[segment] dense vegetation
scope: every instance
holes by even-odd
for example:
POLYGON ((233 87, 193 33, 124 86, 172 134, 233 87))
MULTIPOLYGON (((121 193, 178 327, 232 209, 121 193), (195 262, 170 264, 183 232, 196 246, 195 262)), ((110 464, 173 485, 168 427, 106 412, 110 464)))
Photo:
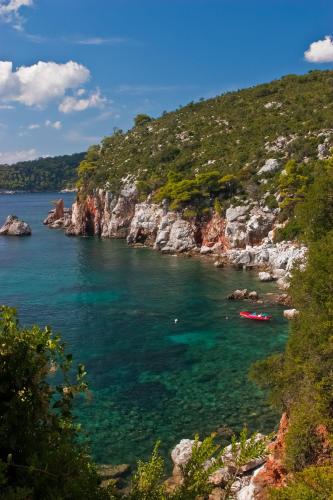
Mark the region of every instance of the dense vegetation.
MULTIPOLYGON (((302 265, 294 272, 290 291, 294 305, 300 312, 296 320, 292 323, 290 335, 285 352, 256 363, 252 371, 252 376, 263 387, 269 390, 270 399, 274 406, 281 411, 286 411, 290 419, 286 440, 286 449, 285 464, 289 471, 303 473, 295 476, 294 486, 290 486, 290 493, 283 493, 276 498, 298 498, 292 495, 292 491, 301 491, 300 480, 311 483, 316 469, 306 469, 316 464, 318 468, 316 479, 317 483, 322 475, 321 466, 332 464, 333 436, 333 373, 332 369, 333 351, 333 252, 333 159, 320 163, 320 168, 315 169, 312 181, 303 190, 303 196, 294 203, 289 225, 294 229, 298 239, 305 242, 309 248, 308 262, 304 270, 302 265)), ((332 488, 332 467, 326 475, 332 488)), ((299 498, 324 498, 324 496, 304 496, 299 498)))
POLYGON ((91 147, 79 169, 79 186, 86 192, 102 186, 117 193, 125 179, 136 182, 142 199, 151 193, 155 193, 155 200, 167 199, 174 209, 188 208, 205 211, 213 207, 216 199, 223 205, 235 194, 242 197, 261 197, 267 190, 274 194, 274 175, 258 175, 258 171, 268 158, 276 158, 280 164, 280 171, 287 160, 295 160, 296 164, 317 159, 319 145, 328 151, 333 142, 332 118, 333 112, 333 71, 315 71, 302 76, 289 75, 273 82, 236 92, 230 92, 214 98, 190 104, 171 113, 164 113, 159 119, 153 119, 146 115, 137 115, 133 129, 126 132, 117 129, 112 136, 104 138, 100 145, 91 147), (261 181, 266 178, 266 184, 261 181))
POLYGON ((0 165, 0 190, 30 191, 34 192, 43 191, 56 191, 61 189, 74 187, 77 179, 77 169, 84 156, 84 153, 76 153, 78 154, 41 158, 30 161, 20 162, 13 165, 0 165))
POLYGON ((76 439, 79 430, 73 420, 71 411, 74 395, 86 391, 84 366, 79 365, 74 381, 70 375, 71 360, 59 338, 53 335, 49 328, 42 329, 36 326, 29 328, 21 328, 18 323, 15 310, 1 306, 0 314, 0 494, 3 499, 47 499, 106 498, 104 491, 99 488, 99 480, 94 466, 88 457, 85 449, 77 444, 76 439))

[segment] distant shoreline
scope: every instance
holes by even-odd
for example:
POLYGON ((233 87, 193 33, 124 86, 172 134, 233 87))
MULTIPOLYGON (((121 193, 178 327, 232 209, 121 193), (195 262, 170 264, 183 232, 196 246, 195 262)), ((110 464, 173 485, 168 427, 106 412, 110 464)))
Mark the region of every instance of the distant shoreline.
POLYGON ((38 191, 24 190, 10 190, 0 189, 0 195, 7 195, 26 194, 32 194, 53 193, 65 194, 70 193, 75 193, 77 192, 77 188, 70 188, 66 189, 67 188, 60 190, 42 190, 38 191))

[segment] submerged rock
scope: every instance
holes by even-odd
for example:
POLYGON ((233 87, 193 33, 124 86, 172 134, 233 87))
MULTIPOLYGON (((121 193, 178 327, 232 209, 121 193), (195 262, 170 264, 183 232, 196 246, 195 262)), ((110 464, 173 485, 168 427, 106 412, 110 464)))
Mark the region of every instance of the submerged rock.
POLYGON ((19 220, 17 216, 13 215, 9 215, 6 219, 5 223, 0 229, 0 235, 17 236, 25 236, 33 234, 30 227, 26 222, 19 220))

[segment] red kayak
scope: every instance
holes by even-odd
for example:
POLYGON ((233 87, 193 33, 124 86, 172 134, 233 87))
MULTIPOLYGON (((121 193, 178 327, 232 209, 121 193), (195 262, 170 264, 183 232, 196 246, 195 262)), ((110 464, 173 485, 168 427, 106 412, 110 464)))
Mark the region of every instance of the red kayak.
POLYGON ((248 311, 242 311, 241 313, 240 311, 240 316, 249 319, 261 321, 269 321, 272 317, 273 316, 266 314, 268 313, 262 313, 256 314, 258 313, 252 312, 252 313, 248 311))

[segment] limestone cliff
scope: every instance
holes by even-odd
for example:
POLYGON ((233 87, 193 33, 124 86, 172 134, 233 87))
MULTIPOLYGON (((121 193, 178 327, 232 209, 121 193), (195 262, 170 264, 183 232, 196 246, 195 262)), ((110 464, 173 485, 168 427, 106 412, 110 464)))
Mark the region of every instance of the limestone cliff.
POLYGON ((84 196, 80 193, 72 208, 71 221, 66 230, 67 235, 93 235, 109 238, 126 238, 128 244, 149 246, 162 252, 176 253, 187 252, 209 255, 223 259, 236 266, 249 268, 254 267, 273 271, 272 275, 274 279, 280 279, 281 287, 284 285, 283 280, 298 260, 304 261, 306 254, 306 248, 290 242, 273 243, 274 229, 277 225, 278 209, 269 209, 263 201, 228 207, 224 217, 214 212, 210 216, 185 218, 183 213, 170 210, 166 202, 159 204, 153 203, 149 196, 145 201, 138 201, 135 186, 125 186, 117 197, 113 196, 110 192, 99 189, 90 195, 84 196))

